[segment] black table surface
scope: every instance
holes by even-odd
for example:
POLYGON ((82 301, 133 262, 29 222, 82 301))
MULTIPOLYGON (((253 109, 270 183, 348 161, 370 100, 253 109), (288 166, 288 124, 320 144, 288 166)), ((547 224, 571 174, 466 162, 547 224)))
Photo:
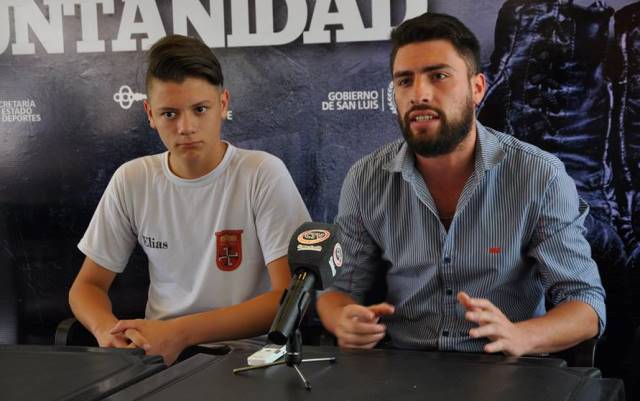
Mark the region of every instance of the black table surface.
POLYGON ((67 401, 81 401, 99 400, 113 393, 166 368, 161 357, 145 357, 143 350, 128 350, 104 349, 87 347, 0 345, 0 401, 44 401, 48 400, 67 401))
POLYGON ((246 364, 249 351, 236 351, 221 357, 198 355, 110 396, 109 401, 144 400, 312 400, 334 401, 345 400, 410 400, 545 401, 558 400, 569 401, 624 400, 624 390, 621 380, 594 378, 593 371, 567 368, 560 360, 540 358, 512 358, 494 355, 388 350, 352 351, 329 347, 304 347, 304 358, 314 358, 333 355, 337 357, 336 363, 320 362, 302 364, 301 369, 312 385, 312 390, 306 390, 294 369, 283 365, 234 374, 231 370, 246 364))

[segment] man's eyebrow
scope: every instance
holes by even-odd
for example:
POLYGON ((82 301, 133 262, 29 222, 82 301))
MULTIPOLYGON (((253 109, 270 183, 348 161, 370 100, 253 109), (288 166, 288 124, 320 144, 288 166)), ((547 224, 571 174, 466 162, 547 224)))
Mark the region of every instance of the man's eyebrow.
POLYGON ((393 78, 395 79, 396 78, 405 77, 414 75, 413 71, 408 70, 404 70, 402 71, 398 71, 393 74, 393 78))
POLYGON ((421 72, 426 73, 424 72, 429 72, 437 70, 441 70, 445 69, 454 70, 454 68, 450 65, 445 63, 441 63, 441 64, 432 65, 430 66, 426 66, 422 68, 421 72))
MULTIPOLYGON (((423 66, 420 70, 421 73, 426 73, 438 70, 448 69, 452 70, 454 69, 451 65, 444 63, 439 64, 423 66)), ((392 77, 397 78, 411 76, 414 74, 414 70, 401 70, 394 73, 392 77)))

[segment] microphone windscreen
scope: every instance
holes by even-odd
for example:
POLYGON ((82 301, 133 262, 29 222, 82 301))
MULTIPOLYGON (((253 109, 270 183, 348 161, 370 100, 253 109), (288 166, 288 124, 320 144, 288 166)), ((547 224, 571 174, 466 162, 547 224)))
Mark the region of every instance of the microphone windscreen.
POLYGON ((314 289, 321 290, 330 286, 337 271, 343 265, 343 256, 342 249, 339 239, 339 232, 336 225, 323 223, 308 222, 303 224, 296 230, 291 239, 288 252, 288 259, 290 268, 293 274, 301 269, 312 272, 316 277, 314 289))

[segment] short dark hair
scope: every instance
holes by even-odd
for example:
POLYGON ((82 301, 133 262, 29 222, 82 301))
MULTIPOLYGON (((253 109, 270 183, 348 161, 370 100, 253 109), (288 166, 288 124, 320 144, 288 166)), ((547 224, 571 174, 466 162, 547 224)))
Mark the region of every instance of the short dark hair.
POLYGON ((148 67, 146 77, 146 87, 148 93, 152 79, 158 79, 162 81, 172 81, 180 83, 189 77, 205 79, 213 85, 223 87, 223 76, 220 64, 211 49, 200 40, 182 35, 169 35, 156 42, 151 48, 148 54, 148 67))
POLYGON ((403 22, 403 23, 391 31, 391 40, 393 44, 390 60, 391 73, 393 74, 393 67, 398 50, 403 46, 414 43, 433 40, 446 40, 450 42, 466 63, 470 76, 481 72, 480 49, 479 43, 475 35, 460 21, 456 18, 450 15, 435 13, 425 13, 421 15, 403 22))

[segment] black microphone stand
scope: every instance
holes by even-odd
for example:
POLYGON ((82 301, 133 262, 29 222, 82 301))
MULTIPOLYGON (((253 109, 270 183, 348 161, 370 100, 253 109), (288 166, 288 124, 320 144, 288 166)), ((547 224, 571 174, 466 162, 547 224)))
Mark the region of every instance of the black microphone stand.
POLYGON ((285 364, 290 367, 294 368, 304 385, 306 390, 311 390, 311 385, 298 366, 302 363, 317 362, 328 362, 333 363, 336 361, 336 357, 329 357, 305 359, 302 358, 302 339, 300 330, 297 327, 296 330, 288 337, 286 347, 286 354, 284 359, 276 362, 266 364, 237 368, 233 370, 234 374, 250 370, 267 368, 273 366, 285 364))

